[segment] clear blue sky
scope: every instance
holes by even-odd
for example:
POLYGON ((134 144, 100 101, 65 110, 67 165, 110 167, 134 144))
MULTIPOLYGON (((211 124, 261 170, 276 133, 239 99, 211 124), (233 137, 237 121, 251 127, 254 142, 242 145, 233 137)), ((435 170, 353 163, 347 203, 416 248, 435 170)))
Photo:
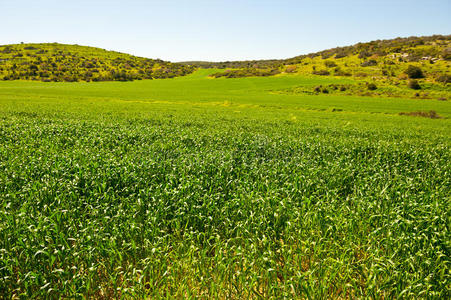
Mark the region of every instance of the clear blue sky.
POLYGON ((451 0, 367 0, 318 0, 314 1, 290 0, 114 0, 107 1, 100 0, 0 0, 0 44, 27 42, 56 42, 95 46, 151 58, 159 58, 172 61, 195 60, 208 60, 213 61, 276 58, 286 58, 334 47, 379 39, 437 34, 451 34, 451 0))

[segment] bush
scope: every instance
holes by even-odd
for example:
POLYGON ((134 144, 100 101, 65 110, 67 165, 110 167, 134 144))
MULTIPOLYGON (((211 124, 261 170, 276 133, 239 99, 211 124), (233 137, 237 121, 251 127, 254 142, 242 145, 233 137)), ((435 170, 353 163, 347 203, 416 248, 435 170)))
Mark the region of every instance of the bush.
POLYGON ((376 84, 372 83, 369 83, 367 87, 369 91, 370 90, 376 90, 377 88, 376 84))
POLYGON ((367 61, 366 61, 361 64, 362 67, 375 66, 378 64, 376 60, 372 59, 367 61))
POLYGON ((451 75, 447 74, 443 74, 445 75, 441 75, 435 79, 437 80, 435 81, 446 84, 451 83, 451 75))
POLYGON ((451 59, 451 47, 449 47, 445 49, 442 54, 442 58, 445 60, 450 61, 451 59))
POLYGON ((408 75, 409 78, 413 79, 424 78, 424 75, 421 69, 422 68, 416 67, 418 66, 409 65, 407 69, 404 73, 408 75))
POLYGON ((419 84, 417 80, 410 80, 407 85, 408 87, 412 89, 417 90, 421 89, 421 86, 419 84))
POLYGON ((313 71, 312 74, 317 75, 325 76, 330 75, 330 72, 326 70, 320 70, 316 71, 313 71))
POLYGON ((337 65, 335 62, 331 61, 325 61, 324 63, 326 67, 330 68, 331 67, 336 67, 337 65))
POLYGON ((335 57, 337 59, 347 57, 347 54, 344 52, 339 52, 341 53, 337 53, 335 57))
POLYGON ((368 75, 368 74, 363 72, 359 72, 353 75, 356 77, 367 77, 368 75))
POLYGON ((372 54, 365 50, 363 51, 361 51, 358 56, 358 58, 363 59, 371 56, 372 54))
POLYGON ((245 77, 262 76, 273 76, 281 73, 279 69, 261 69, 251 68, 247 68, 245 69, 231 70, 227 70, 223 72, 221 72, 215 73, 210 75, 210 77, 218 78, 222 77, 229 78, 240 78, 245 77))
POLYGON ((338 67, 334 69, 334 75, 337 76, 352 76, 352 74, 348 72, 342 70, 338 67))

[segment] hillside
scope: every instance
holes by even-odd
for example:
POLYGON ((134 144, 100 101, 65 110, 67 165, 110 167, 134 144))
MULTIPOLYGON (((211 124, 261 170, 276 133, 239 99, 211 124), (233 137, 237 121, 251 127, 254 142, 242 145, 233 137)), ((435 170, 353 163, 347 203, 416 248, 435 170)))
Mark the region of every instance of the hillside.
POLYGON ((432 36, 399 38, 384 40, 379 40, 342 47, 338 47, 317 52, 298 56, 292 58, 284 59, 253 60, 239 61, 212 62, 204 61, 193 61, 181 62, 182 64, 193 65, 203 68, 273 68, 282 66, 302 63, 304 59, 309 58, 321 57, 323 59, 337 59, 356 55, 360 58, 367 58, 373 56, 388 56, 395 53, 399 53, 408 54, 404 57, 409 61, 418 61, 427 56, 451 60, 451 35, 434 35, 432 36))
POLYGON ((271 60, 216 63, 196 62, 191 64, 201 68, 220 68, 214 72, 209 77, 222 78, 263 77, 278 75, 290 76, 295 75, 306 77, 323 77, 331 81, 332 77, 346 79, 348 83, 339 85, 332 83, 306 87, 302 85, 288 88, 272 90, 273 94, 303 94, 310 95, 335 94, 343 96, 394 97, 432 99, 445 101, 450 99, 451 89, 451 36, 431 36, 429 37, 413 37, 356 44, 352 46, 332 49, 284 60, 271 60))
POLYGON ((284 73, 309 74, 327 76, 343 76, 348 77, 352 76, 358 78, 371 77, 375 79, 387 79, 394 78, 405 79, 405 72, 409 65, 414 65, 423 69, 423 77, 439 82, 446 83, 450 81, 451 40, 451 35, 443 36, 436 35, 425 37, 398 38, 389 40, 379 40, 366 43, 361 43, 351 46, 335 48, 283 60, 238 61, 230 62, 190 62, 184 63, 203 68, 214 68, 229 69, 224 72, 220 72, 213 75, 215 77, 224 77, 231 78, 255 76, 269 76, 284 73))
POLYGON ((0 46, 0 80, 31 80, 60 82, 61 81, 71 82, 78 81, 124 81, 145 79, 170 78, 187 75, 194 71, 195 67, 169 62, 139 57, 93 47, 52 43, 44 43, 42 44, 17 44, 0 46))

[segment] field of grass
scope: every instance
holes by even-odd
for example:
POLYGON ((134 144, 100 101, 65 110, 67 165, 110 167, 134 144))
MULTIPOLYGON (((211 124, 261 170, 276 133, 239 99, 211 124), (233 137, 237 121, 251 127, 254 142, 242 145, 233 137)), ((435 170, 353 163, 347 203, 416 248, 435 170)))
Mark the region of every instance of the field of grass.
POLYGON ((320 85, 356 83, 353 78, 294 75, 232 79, 213 79, 207 75, 221 70, 200 70, 190 75, 173 79, 126 82, 98 82, 50 83, 19 81, 0 82, 0 298, 91 297, 211 298, 449 298, 451 286, 450 188, 451 184, 451 102, 430 99, 348 96, 336 93, 315 95, 279 92, 301 87, 308 89, 320 85), (441 119, 422 118, 399 114, 435 110, 441 119))

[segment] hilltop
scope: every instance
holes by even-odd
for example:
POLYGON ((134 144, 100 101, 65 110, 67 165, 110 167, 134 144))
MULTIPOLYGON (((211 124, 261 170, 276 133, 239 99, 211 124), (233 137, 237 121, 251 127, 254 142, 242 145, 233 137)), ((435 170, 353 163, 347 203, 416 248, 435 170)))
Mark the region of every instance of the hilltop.
POLYGON ((192 73, 196 67, 163 61, 158 59, 150 59, 88 46, 70 45, 55 43, 41 43, 39 44, 16 44, 0 46, 0 80, 33 80, 55 82, 63 81, 67 82, 82 81, 124 81, 146 79, 169 78, 186 75, 192 73))

